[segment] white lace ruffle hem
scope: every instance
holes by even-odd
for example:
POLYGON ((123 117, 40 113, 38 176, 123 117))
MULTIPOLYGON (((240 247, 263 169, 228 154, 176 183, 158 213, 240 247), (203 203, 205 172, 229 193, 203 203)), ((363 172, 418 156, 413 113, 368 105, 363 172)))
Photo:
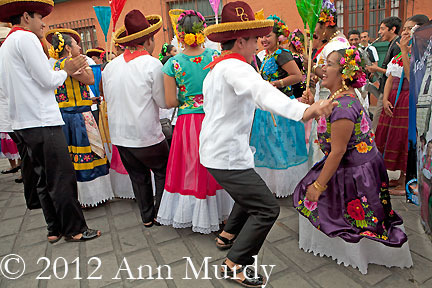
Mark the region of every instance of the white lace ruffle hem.
MULTIPOLYGON (((312 253, 316 256, 326 256, 336 260, 339 265, 344 263, 344 266, 351 266, 357 269, 363 274, 367 274, 368 264, 374 264, 383 265, 388 267, 410 268, 413 264, 408 242, 404 243, 401 248, 389 247, 379 242, 364 238, 357 243, 349 243, 338 237, 333 238, 329 237, 314 227, 309 220, 299 214, 299 248, 312 253)), ((398 227, 404 231, 404 225, 398 227)))
POLYGON ((219 224, 228 218, 233 206, 234 202, 228 193, 224 190, 217 190, 215 196, 209 196, 205 199, 199 199, 193 196, 187 196, 176 193, 171 193, 165 190, 164 191, 160 207, 158 212, 157 221, 163 225, 170 225, 176 228, 183 228, 192 227, 192 231, 207 234, 219 230, 219 224))
POLYGON ((261 177, 266 183, 269 188, 271 192, 276 194, 276 197, 287 197, 290 195, 292 195, 297 185, 304 177, 308 171, 308 165, 307 161, 299 165, 290 167, 286 169, 281 170, 262 167, 255 167, 255 170, 261 177))
POLYGON ((109 174, 97 178, 91 181, 81 182, 77 182, 78 190, 78 199, 81 205, 85 206, 94 207, 104 202, 114 198, 113 192, 110 179, 110 175, 109 174))

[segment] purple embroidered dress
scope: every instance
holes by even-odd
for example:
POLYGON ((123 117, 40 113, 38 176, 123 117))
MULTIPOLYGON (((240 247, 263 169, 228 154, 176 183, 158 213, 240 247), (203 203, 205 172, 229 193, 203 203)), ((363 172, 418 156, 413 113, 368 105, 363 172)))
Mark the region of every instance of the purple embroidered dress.
POLYGON ((330 237, 339 237, 347 242, 356 243, 363 238, 368 238, 392 247, 401 247, 407 240, 406 234, 397 226, 403 223, 401 217, 392 209, 388 187, 388 178, 383 159, 376 147, 374 141, 374 136, 371 130, 371 122, 358 99, 353 95, 347 94, 335 99, 339 104, 333 111, 329 118, 321 117, 318 122, 317 129, 320 147, 326 157, 315 165, 297 186, 293 196, 294 206, 302 216, 306 217, 312 225, 330 237), (307 187, 317 179, 331 150, 331 123, 340 119, 347 119, 355 123, 347 149, 336 172, 329 182, 327 190, 323 192, 318 202, 313 203, 305 199, 307 187))

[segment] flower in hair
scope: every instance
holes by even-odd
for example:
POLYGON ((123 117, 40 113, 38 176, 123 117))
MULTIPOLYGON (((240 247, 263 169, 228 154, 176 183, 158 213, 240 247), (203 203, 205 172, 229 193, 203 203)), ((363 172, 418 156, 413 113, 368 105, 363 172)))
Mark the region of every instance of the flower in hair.
POLYGON ((193 10, 185 10, 178 18, 178 23, 176 27, 178 32, 178 38, 181 43, 194 47, 203 44, 205 41, 205 37, 203 31, 207 26, 205 22, 205 19, 200 13, 193 10), (181 21, 186 15, 194 15, 198 17, 202 21, 193 23, 192 28, 192 33, 185 33, 184 29, 180 23, 181 21))
POLYGON ((289 36, 290 32, 284 21, 279 17, 275 15, 271 15, 266 19, 273 20, 277 28, 277 30, 276 34, 280 43, 286 41, 289 36), (280 38, 278 37, 282 36, 284 37, 280 38), (282 41, 280 40, 281 38, 282 40, 282 41))
POLYGON ((346 50, 344 54, 338 63, 342 66, 342 78, 346 81, 351 82, 353 88, 360 88, 366 84, 366 75, 361 68, 364 67, 364 62, 360 56, 358 49, 353 46, 346 50))
POLYGON ((55 32, 55 34, 58 38, 58 44, 57 48, 54 48, 54 46, 51 46, 49 50, 49 54, 51 58, 58 59, 59 59, 60 56, 59 56, 62 51, 63 51, 65 43, 63 37, 61 33, 57 32, 55 32))
POLYGON ((327 26, 336 26, 335 19, 337 12, 333 3, 329 0, 323 0, 322 9, 320 13, 319 20, 317 20, 321 23, 323 23, 327 26))

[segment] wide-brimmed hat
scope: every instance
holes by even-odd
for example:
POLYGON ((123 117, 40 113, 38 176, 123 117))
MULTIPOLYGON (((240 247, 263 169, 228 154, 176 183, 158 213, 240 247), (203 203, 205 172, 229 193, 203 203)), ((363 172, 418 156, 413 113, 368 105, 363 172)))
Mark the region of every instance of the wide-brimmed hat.
POLYGON ((25 12, 35 12, 40 14, 44 17, 51 13, 54 6, 53 0, 0 0, 0 22, 10 22, 11 17, 23 14, 25 12))
POLYGON ((238 1, 234 2, 230 2, 224 6, 221 15, 221 23, 209 26, 204 31, 204 33, 210 41, 223 43, 237 38, 260 37, 269 34, 272 30, 275 23, 271 20, 255 20, 255 16, 250 6, 246 3, 242 1, 238 1))
POLYGON ((52 38, 56 32, 60 32, 59 33, 68 35, 73 38, 74 38, 78 45, 80 43, 81 39, 79 33, 74 30, 66 28, 54 28, 56 29, 52 29, 46 32, 45 37, 50 44, 52 44, 52 38))
POLYGON ((125 17, 124 21, 125 25, 115 32, 114 41, 118 44, 125 46, 135 46, 141 44, 154 35, 159 31, 162 26, 162 17, 159 15, 151 15, 145 16, 138 10, 131 10, 125 17))
POLYGON ((95 48, 89 49, 86 51, 86 55, 89 57, 94 57, 92 56, 100 57, 101 54, 105 52, 105 50, 101 47, 97 47, 95 48))

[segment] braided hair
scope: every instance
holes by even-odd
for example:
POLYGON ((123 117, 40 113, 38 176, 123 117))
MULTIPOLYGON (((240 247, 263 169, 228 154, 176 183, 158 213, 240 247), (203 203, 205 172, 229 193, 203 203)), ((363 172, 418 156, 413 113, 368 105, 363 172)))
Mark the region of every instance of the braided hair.
POLYGON ((66 34, 62 34, 62 33, 57 32, 53 35, 52 40, 52 46, 49 50, 49 54, 51 58, 58 59, 60 59, 64 54, 66 50, 65 51, 65 46, 67 45, 71 47, 72 47, 72 37, 66 34))

